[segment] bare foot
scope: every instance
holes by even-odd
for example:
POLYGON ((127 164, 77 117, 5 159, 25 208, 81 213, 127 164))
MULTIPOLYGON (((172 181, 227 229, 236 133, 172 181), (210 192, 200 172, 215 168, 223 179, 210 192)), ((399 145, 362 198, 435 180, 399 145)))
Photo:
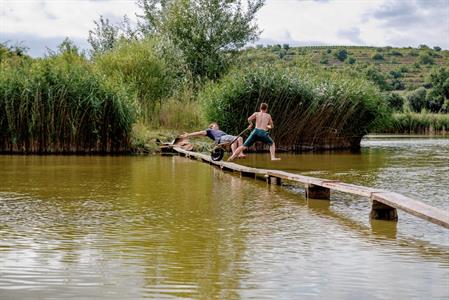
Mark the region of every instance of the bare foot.
POLYGON ((242 154, 241 154, 237 157, 240 158, 246 158, 246 155, 242 154))
POLYGON ((233 158, 232 156, 228 158, 227 161, 230 162, 234 160, 234 156, 233 158))
POLYGON ((275 157, 270 159, 273 161, 277 161, 282 159, 280 158, 275 157))

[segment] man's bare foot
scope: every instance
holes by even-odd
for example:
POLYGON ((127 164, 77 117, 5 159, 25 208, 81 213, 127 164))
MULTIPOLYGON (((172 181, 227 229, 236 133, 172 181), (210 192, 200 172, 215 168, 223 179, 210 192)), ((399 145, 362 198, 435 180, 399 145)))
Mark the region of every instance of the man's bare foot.
POLYGON ((280 158, 275 157, 270 159, 273 161, 277 161, 282 159, 280 158))
POLYGON ((241 154, 237 157, 240 158, 246 158, 246 155, 242 154, 241 154))
POLYGON ((234 156, 233 158, 232 156, 228 158, 227 161, 230 162, 234 160, 234 156))

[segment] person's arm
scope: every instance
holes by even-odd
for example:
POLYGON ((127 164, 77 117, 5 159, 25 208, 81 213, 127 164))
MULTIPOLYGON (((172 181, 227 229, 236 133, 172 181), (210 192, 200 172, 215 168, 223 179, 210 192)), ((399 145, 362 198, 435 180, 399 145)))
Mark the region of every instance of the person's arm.
POLYGON ((249 124, 248 128, 252 128, 253 126, 253 122, 256 118, 257 114, 256 112, 252 114, 248 119, 249 124))
POLYGON ((274 128, 274 125, 272 119, 270 114, 267 126, 268 131, 269 130, 274 128))
POLYGON ((207 134, 206 130, 202 130, 204 131, 200 131, 189 133, 185 133, 179 136, 182 138, 186 138, 198 136, 206 136, 207 134))

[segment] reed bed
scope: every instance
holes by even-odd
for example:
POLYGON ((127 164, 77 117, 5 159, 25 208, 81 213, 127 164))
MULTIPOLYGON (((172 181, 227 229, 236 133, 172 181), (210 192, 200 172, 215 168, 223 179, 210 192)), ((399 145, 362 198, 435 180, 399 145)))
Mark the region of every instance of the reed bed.
POLYGON ((206 115, 209 121, 217 121, 225 131, 236 133, 248 126, 247 117, 257 110, 261 102, 269 103, 269 111, 273 118, 275 126, 271 134, 279 148, 286 150, 299 150, 307 148, 320 149, 335 149, 358 148, 362 137, 374 129, 385 125, 389 117, 388 111, 379 91, 376 87, 364 80, 347 76, 336 72, 331 73, 314 69, 297 69, 293 70, 266 68, 255 68, 250 70, 240 71, 235 71, 225 77, 217 84, 209 84, 199 96, 205 108, 206 115))
POLYGON ((449 133, 449 114, 420 113, 406 112, 408 113, 397 113, 392 115, 392 120, 388 127, 383 128, 380 132, 397 133, 428 134, 442 134, 444 135, 449 133))
POLYGON ((91 65, 83 56, 69 52, 48 57, 44 59, 4 61, 0 64, 0 151, 11 153, 104 153, 128 151, 130 146, 130 137, 131 127, 134 120, 134 111, 131 102, 133 98, 123 85, 110 81, 93 71, 91 65))

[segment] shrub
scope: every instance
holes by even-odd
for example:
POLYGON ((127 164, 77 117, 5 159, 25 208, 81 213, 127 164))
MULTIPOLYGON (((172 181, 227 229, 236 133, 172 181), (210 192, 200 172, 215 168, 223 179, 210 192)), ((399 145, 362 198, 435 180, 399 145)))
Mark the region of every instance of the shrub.
POLYGON ((403 77, 402 73, 400 71, 396 71, 392 70, 391 72, 390 70, 390 75, 394 78, 399 78, 403 77))
POLYGON ((329 62, 328 58, 326 57, 322 57, 320 60, 320 64, 328 64, 329 62))
POLYGON ((395 111, 399 111, 399 112, 403 110, 404 98, 400 95, 396 93, 388 93, 386 96, 386 100, 390 108, 395 111))
POLYGON ((436 51, 441 51, 442 49, 442 48, 438 46, 434 46, 433 49, 436 51))
POLYGON ((397 79, 393 79, 390 84, 392 90, 403 90, 405 89, 405 85, 401 80, 397 79))
POLYGON ((346 49, 340 49, 335 53, 335 57, 339 60, 343 62, 348 57, 348 53, 346 49))
POLYGON ((406 66, 402 66, 399 68, 399 72, 404 73, 408 73, 409 72, 409 68, 406 66))
POLYGON ((427 53, 421 53, 419 56, 419 60, 418 58, 419 63, 426 65, 426 64, 429 65, 434 64, 434 59, 427 53))
POLYGON ((355 63, 356 63, 356 59, 353 57, 351 56, 347 58, 346 62, 351 65, 355 63))
POLYGON ((369 80, 376 84, 381 90, 387 90, 389 89, 389 85, 387 83, 383 74, 374 67, 373 66, 369 66, 369 67, 365 69, 365 77, 369 80))
POLYGON ((98 70, 113 80, 126 83, 138 96, 140 116, 148 123, 153 121, 152 117, 156 108, 164 98, 168 97, 181 88, 188 72, 180 56, 175 49, 168 47, 161 47, 162 41, 153 39, 148 39, 141 41, 123 42, 119 44, 112 50, 95 58, 95 63, 98 70))
POLYGON ((394 50, 389 53, 389 54, 393 56, 402 56, 404 55, 400 52, 396 50, 394 50))
POLYGON ((421 112, 422 109, 426 107, 426 96, 427 92, 425 88, 424 87, 420 87, 407 96, 408 103, 411 110, 411 111, 416 112, 421 112))
POLYGON ((372 58, 373 59, 378 61, 379 60, 384 60, 384 56, 382 54, 378 53, 377 53, 373 55, 372 58))
POLYGON ((267 68, 255 68, 250 70, 240 71, 235 71, 224 77, 220 83, 207 85, 204 91, 200 93, 199 98, 204 105, 207 118, 211 121, 218 121, 225 131, 235 133, 240 131, 247 126, 247 117, 257 110, 260 102, 267 102, 270 106, 269 110, 273 117, 276 128, 272 134, 274 139, 279 146, 291 149, 298 145, 312 145, 320 147, 358 147, 361 137, 377 126, 381 125, 386 116, 386 106, 382 100, 379 92, 373 85, 362 79, 354 79, 340 73, 332 73, 307 69, 297 70, 291 70, 267 68))

